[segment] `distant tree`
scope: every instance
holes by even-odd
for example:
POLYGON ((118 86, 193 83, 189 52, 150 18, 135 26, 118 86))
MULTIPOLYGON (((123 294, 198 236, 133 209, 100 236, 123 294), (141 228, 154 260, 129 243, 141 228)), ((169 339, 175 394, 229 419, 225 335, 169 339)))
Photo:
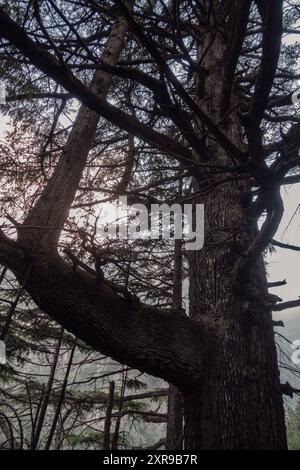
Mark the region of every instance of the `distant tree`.
POLYGON ((294 450, 300 450, 300 398, 298 400, 295 407, 289 406, 287 414, 287 431, 288 445, 289 449, 294 450))
MULTIPOLYGON (((143 378, 137 378, 138 372, 129 370, 92 351, 81 342, 77 341, 37 308, 33 304, 23 286, 15 288, 16 281, 6 272, 0 285, 0 334, 6 345, 6 364, 0 366, 0 449, 18 448, 27 449, 102 449, 104 424, 107 405, 108 381, 112 377, 116 385, 112 403, 111 432, 108 442, 116 448, 130 447, 139 443, 140 431, 146 424, 151 427, 151 422, 162 423, 166 420, 164 409, 165 390, 150 390, 143 378)), ((151 443, 159 441, 154 429, 150 430, 151 443)))

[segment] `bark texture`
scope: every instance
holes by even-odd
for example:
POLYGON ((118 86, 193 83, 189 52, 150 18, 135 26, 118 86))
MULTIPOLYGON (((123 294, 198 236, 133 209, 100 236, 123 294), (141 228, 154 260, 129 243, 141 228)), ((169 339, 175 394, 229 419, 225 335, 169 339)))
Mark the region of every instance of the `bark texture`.
MULTIPOLYGON (((284 418, 271 311, 269 303, 266 275, 262 256, 259 250, 246 259, 246 270, 238 271, 237 266, 257 236, 258 228, 250 209, 249 182, 235 181, 213 189, 207 197, 194 202, 205 202, 205 244, 203 250, 190 252, 190 315, 194 320, 208 318, 216 324, 216 350, 210 356, 205 367, 204 380, 194 389, 185 394, 185 445, 187 449, 285 449, 286 445, 284 418)), ((199 49, 199 57, 208 49, 203 63, 209 72, 201 93, 211 97, 206 108, 207 112, 216 119, 220 117, 219 113, 225 96, 219 81, 225 74, 223 57, 227 50, 221 37, 209 48, 211 39, 208 33, 207 42, 199 49)), ((229 118, 223 123, 224 132, 238 148, 243 149, 244 145, 243 133, 236 113, 232 112, 229 118)), ((206 150, 212 161, 230 165, 231 161, 221 147, 211 140, 207 145, 206 150)), ((233 108, 237 99, 232 89, 229 107, 233 108)))
POLYGON ((206 366, 204 374, 205 380, 197 387, 185 395, 185 445, 187 449, 286 449, 284 418, 271 311, 267 304, 266 278, 262 260, 258 260, 251 270, 251 275, 247 284, 231 277, 241 247, 239 243, 228 236, 228 232, 247 221, 242 216, 245 211, 242 207, 238 208, 237 199, 241 194, 241 190, 231 186, 213 195, 206 205, 206 233, 207 247, 201 252, 193 252, 190 262, 190 306, 192 318, 196 320, 208 317, 214 320, 216 327, 216 350, 211 354, 206 366), (209 242, 214 243, 214 234, 222 234, 225 241, 219 241, 211 248, 209 242))

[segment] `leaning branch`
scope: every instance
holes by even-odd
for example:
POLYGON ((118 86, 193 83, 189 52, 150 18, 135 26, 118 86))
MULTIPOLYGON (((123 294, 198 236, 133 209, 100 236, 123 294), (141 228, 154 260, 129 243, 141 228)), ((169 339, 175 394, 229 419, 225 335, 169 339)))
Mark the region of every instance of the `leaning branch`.
POLYGON ((100 282, 91 274, 79 268, 74 272, 73 266, 61 259, 58 255, 28 252, 1 234, 0 241, 0 264, 7 266, 16 276, 21 283, 25 278, 29 263, 31 268, 26 285, 26 290, 38 306, 55 321, 95 350, 119 362, 161 378, 183 389, 199 382, 202 378, 203 362, 214 349, 215 325, 204 319, 197 322, 185 316, 177 316, 171 311, 151 307, 137 300, 125 298, 117 293, 104 282, 100 282))
POLYGON ((300 305, 300 298, 295 300, 281 303, 274 305, 272 305, 272 310, 275 311, 280 311, 285 310, 291 308, 299 307, 300 305))
POLYGON ((288 249, 294 251, 300 251, 300 247, 295 245, 287 244, 277 241, 274 239, 273 238, 271 242, 272 244, 273 245, 284 249, 288 249))

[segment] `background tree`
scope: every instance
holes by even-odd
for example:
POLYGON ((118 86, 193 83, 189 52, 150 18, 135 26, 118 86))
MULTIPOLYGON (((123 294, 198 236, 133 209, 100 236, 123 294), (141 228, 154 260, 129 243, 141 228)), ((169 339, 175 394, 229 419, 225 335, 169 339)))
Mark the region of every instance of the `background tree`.
POLYGON ((26 294, 23 287, 15 288, 16 281, 6 272, 0 288, 0 325, 1 337, 6 340, 7 364, 0 367, 0 448, 5 449, 102 449, 104 437, 104 424, 106 417, 109 381, 114 381, 115 387, 110 418, 110 431, 108 435, 108 448, 126 448, 164 445, 163 424, 166 420, 165 409, 166 389, 161 389, 146 377, 141 377, 140 373, 121 366, 94 352, 68 334, 35 307, 26 294))
POLYGON ((289 449, 294 450, 299 450, 300 448, 300 409, 299 398, 298 400, 295 407, 294 408, 290 406, 288 409, 287 418, 287 433, 288 439, 289 449))

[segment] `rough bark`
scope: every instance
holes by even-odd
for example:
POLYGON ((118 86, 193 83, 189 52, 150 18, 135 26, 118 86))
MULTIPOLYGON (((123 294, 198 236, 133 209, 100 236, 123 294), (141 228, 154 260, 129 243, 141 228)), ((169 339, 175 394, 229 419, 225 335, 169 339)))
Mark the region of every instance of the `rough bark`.
MULTIPOLYGON (((240 286, 238 281, 234 282, 231 275, 236 259, 239 255, 239 244, 233 247, 234 239, 219 243, 212 248, 208 245, 201 253, 193 252, 190 262, 190 312, 193 319, 209 317, 215 321, 217 333, 217 344, 215 352, 211 354, 204 373, 205 380, 197 387, 185 395, 185 445, 187 449, 284 449, 286 445, 284 418, 271 312, 266 302, 267 296, 266 278, 262 260, 258 261, 252 269, 250 281, 246 285, 240 286)), ((243 221, 243 209, 237 205, 237 199, 241 193, 240 189, 227 187, 226 190, 216 192, 206 204, 206 236, 208 240, 218 233, 226 237, 227 229, 231 231, 243 221), (233 215, 228 218, 230 211, 233 215)))
MULTIPOLYGON (((237 182, 225 184, 211 191, 205 198, 205 243, 203 251, 193 251, 190 255, 190 315, 194 320, 208 318, 214 321, 216 328, 216 350, 210 356, 205 368, 204 379, 198 386, 184 394, 185 406, 185 449, 286 449, 286 442, 284 418, 271 311, 269 304, 267 282, 261 251, 257 250, 254 257, 242 258, 258 235, 258 229, 250 209, 249 182, 237 182), (246 263, 243 275, 235 269, 241 259, 246 263)), ((222 38, 218 38, 208 52, 204 62, 209 72, 203 92, 211 97, 207 111, 213 116, 217 116, 223 98, 220 80, 224 73, 223 57, 225 46, 222 38)), ((237 115, 233 112, 223 125, 227 135, 238 148, 244 148, 244 139, 237 115)), ((209 142, 206 148, 212 160, 229 164, 228 156, 215 142, 209 142)), ((230 106, 234 106, 236 99, 233 90, 230 106)), ((198 54, 203 53, 207 42, 198 54)), ((200 199, 193 202, 204 202, 200 199)))

